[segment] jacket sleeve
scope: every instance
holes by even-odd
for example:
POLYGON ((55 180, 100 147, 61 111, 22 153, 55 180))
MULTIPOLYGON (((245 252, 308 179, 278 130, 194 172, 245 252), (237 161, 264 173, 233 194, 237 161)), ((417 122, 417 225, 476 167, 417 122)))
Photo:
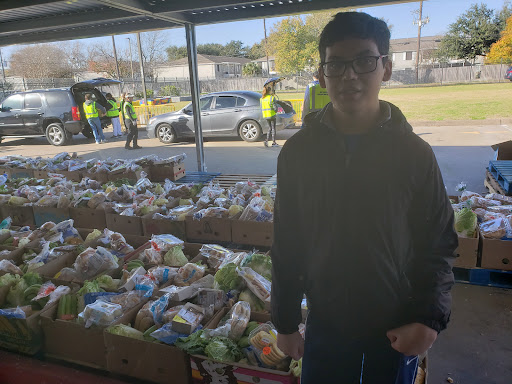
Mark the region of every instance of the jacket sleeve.
POLYGON ((416 192, 412 208, 412 235, 415 258, 409 263, 408 276, 412 290, 410 305, 407 316, 411 322, 418 322, 426 325, 438 332, 446 328, 451 312, 451 295, 450 291, 454 283, 452 268, 455 257, 454 252, 458 245, 458 237, 454 229, 454 215, 435 156, 430 148, 427 161, 426 178, 424 182, 416 192))
POLYGON ((272 260, 272 279, 271 304, 272 320, 278 332, 282 334, 290 334, 298 331, 298 325, 302 322, 301 303, 303 297, 305 276, 304 271, 304 258, 302 254, 304 247, 301 247, 300 219, 299 215, 300 211, 297 192, 297 176, 294 171, 294 160, 290 158, 285 144, 278 159, 277 182, 277 192, 274 210, 274 238, 271 252, 272 260))

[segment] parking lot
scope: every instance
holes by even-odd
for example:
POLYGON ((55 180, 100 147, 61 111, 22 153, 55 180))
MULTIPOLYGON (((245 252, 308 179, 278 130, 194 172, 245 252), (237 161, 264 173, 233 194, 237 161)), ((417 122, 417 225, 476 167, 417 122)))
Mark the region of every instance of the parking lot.
MULTIPOLYGON (((467 182, 468 189, 484 193, 483 181, 485 176, 485 168, 493 155, 490 145, 512 139, 512 126, 504 125, 461 125, 455 126, 414 126, 414 131, 432 146, 440 165, 448 192, 453 195, 455 186, 462 181, 467 182)), ((0 147, 1 155, 18 154, 34 157, 38 156, 50 157, 63 151, 74 152, 85 159, 96 158, 121 158, 128 159, 153 154, 165 157, 183 153, 187 153, 186 170, 197 171, 197 159, 194 141, 164 145, 156 139, 148 139, 145 131, 142 127, 139 134, 142 150, 130 151, 124 149, 124 138, 111 140, 107 143, 99 145, 81 135, 75 136, 71 145, 59 147, 49 145, 45 138, 5 138, 0 147)), ((207 171, 235 174, 275 174, 279 148, 265 148, 262 142, 250 143, 237 139, 215 139, 206 139, 204 145, 207 171)), ((281 146, 299 129, 286 129, 277 133, 277 141, 281 146)), ((112 130, 108 129, 104 132, 108 140, 112 135, 112 130)))

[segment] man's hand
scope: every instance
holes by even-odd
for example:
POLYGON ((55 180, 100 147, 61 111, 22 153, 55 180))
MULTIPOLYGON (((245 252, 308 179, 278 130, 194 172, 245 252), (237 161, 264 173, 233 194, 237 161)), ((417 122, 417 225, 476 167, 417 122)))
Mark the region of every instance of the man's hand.
POLYGON ((413 323, 388 331, 387 336, 391 343, 392 348, 401 353, 407 356, 412 356, 419 355, 427 351, 435 341, 437 337, 437 331, 436 331, 425 325, 420 323, 413 323))
POLYGON ((287 355, 291 357, 295 360, 299 360, 303 356, 304 352, 304 340, 298 331, 292 334, 277 334, 277 345, 280 350, 287 355))

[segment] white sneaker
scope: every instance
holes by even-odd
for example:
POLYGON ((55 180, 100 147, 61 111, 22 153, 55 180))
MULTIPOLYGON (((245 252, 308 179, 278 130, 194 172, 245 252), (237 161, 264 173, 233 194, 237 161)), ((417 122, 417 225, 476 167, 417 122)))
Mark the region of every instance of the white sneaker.
POLYGON ((103 138, 102 143, 106 143, 107 141, 108 140, 104 139, 103 138))
POLYGON ((97 145, 101 144, 101 140, 100 142, 96 142, 97 145))

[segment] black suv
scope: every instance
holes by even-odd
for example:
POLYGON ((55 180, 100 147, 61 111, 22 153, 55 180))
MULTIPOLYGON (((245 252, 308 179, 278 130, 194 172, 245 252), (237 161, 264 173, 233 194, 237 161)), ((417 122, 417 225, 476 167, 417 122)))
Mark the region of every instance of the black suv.
MULTIPOLYGON (((117 80, 101 78, 81 82, 67 88, 35 90, 14 94, 5 99, 0 106, 0 143, 3 137, 12 136, 39 136, 44 135, 51 144, 58 146, 67 145, 71 140, 73 135, 83 133, 87 138, 92 138, 93 134, 85 116, 83 105, 85 98, 85 94, 90 93, 93 99, 107 109, 111 108, 103 94, 96 86, 119 84, 117 80)), ((108 125, 110 119, 106 117, 102 117, 102 126, 108 125)))

